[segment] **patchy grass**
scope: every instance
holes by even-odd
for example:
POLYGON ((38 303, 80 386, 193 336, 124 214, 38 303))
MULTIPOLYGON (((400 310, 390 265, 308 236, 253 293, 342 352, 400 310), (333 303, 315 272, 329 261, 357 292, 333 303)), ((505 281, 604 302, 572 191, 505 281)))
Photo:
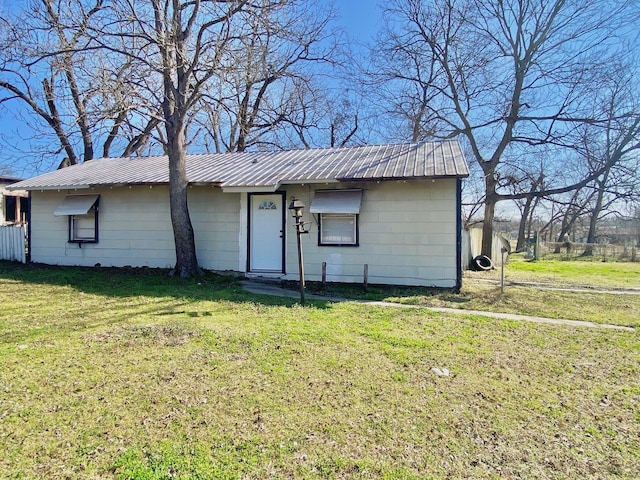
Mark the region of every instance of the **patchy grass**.
POLYGON ((583 320, 605 324, 640 327, 640 263, 611 263, 576 261, 546 261, 528 262, 517 256, 505 268, 505 291, 501 293, 500 284, 501 271, 475 272, 469 271, 464 273, 463 286, 459 294, 448 290, 411 287, 370 286, 365 293, 361 286, 345 285, 328 285, 323 289, 320 284, 309 284, 310 289, 320 293, 327 293, 345 297, 369 300, 383 300, 405 304, 473 310, 479 310, 575 320, 583 320), (610 291, 612 293, 603 293, 598 290, 610 291), (628 289, 637 289, 633 293, 628 289))
POLYGON ((506 313, 573 320, 581 320, 604 324, 627 326, 636 328, 640 328, 640 295, 628 295, 547 291, 532 288, 516 287, 507 287, 503 294, 498 287, 473 285, 464 287, 459 294, 437 291, 433 291, 427 294, 421 294, 399 297, 389 296, 387 300, 399 303, 432 307, 440 307, 506 313))
POLYGON ((168 280, 161 271, 126 275, 112 270, 25 267, 0 263, 0 282, 3 293, 0 332, 0 478, 233 479, 298 478, 307 479, 540 478, 636 478, 640 467, 640 350, 638 333, 570 328, 491 320, 472 316, 447 316, 414 309, 387 309, 352 303, 315 302, 303 308, 286 299, 252 296, 242 291, 233 279, 211 275, 197 281, 168 280), (450 376, 436 376, 433 367, 450 370, 450 376))
POLYGON ((589 292, 554 291, 528 287, 508 286, 502 294, 498 286, 474 284, 466 284, 459 294, 434 290, 407 296, 387 296, 386 300, 406 304, 508 313, 574 320, 634 327, 640 327, 640 294, 613 294, 589 292))

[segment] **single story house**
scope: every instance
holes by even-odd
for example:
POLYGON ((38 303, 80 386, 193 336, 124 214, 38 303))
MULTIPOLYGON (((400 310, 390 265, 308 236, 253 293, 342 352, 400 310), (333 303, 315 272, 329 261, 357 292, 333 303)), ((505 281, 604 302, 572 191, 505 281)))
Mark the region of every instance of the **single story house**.
MULTIPOLYGON (((304 219, 309 234, 302 236, 306 280, 321 281, 324 264, 327 282, 362 282, 365 263, 368 267, 368 283, 449 287, 461 286, 461 180, 470 174, 458 141, 446 141, 391 145, 377 145, 270 152, 253 152, 187 155, 189 211, 194 229, 198 260, 201 268, 286 280, 298 280, 298 268, 295 220, 287 210, 293 196, 305 203, 304 219)), ((170 216, 168 188, 168 160, 166 156, 127 158, 103 158, 65 168, 14 184, 10 188, 30 191, 30 261, 48 264, 88 266, 140 266, 172 268, 176 261, 170 216)))

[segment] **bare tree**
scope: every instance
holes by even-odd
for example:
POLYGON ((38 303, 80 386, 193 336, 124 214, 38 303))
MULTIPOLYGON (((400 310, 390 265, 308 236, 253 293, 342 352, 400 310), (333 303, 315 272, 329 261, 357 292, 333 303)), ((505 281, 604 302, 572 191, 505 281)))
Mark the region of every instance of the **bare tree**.
MULTIPOLYGON (((607 119, 592 117, 588 104, 610 57, 622 53, 614 49, 618 38, 639 17, 633 1, 612 1, 605 10, 599 2, 588 0, 443 0, 393 0, 385 11, 389 22, 376 47, 376 81, 384 80, 384 89, 394 100, 388 109, 408 123, 407 136, 414 139, 463 136, 469 145, 476 163, 481 167, 484 185, 484 223, 482 249, 484 254, 490 254, 495 207, 499 201, 531 197, 532 191, 509 193, 503 170, 513 161, 529 175, 536 175, 528 166, 527 149, 548 145, 558 148, 571 146, 573 130, 582 123, 598 123, 607 119)), ((587 184, 603 171, 589 172, 585 171, 586 176, 573 185, 549 183, 547 191, 535 193, 541 195, 565 192, 587 184)))
POLYGON ((115 0, 108 21, 104 21, 93 30, 93 40, 106 50, 119 55, 123 55, 147 67, 155 75, 148 79, 146 86, 151 92, 156 84, 159 88, 158 102, 161 106, 161 117, 164 133, 164 145, 169 161, 169 197, 176 256, 175 272, 182 277, 189 277, 199 273, 193 229, 189 213, 187 194, 188 180, 186 172, 187 128, 189 117, 211 78, 230 68, 230 53, 236 47, 234 40, 242 36, 241 21, 235 17, 243 15, 250 5, 248 1, 229 2, 225 1, 135 0, 115 0))
POLYGON ((94 158, 97 140, 102 143, 101 153, 106 157, 119 144, 125 156, 139 152, 156 138, 169 158, 171 216, 175 241, 177 274, 185 278, 199 272, 187 200, 186 154, 188 145, 212 139, 217 149, 236 150, 267 144, 266 136, 276 130, 293 108, 291 100, 294 81, 305 82, 311 75, 303 66, 331 60, 336 43, 329 38, 330 9, 320 8, 310 0, 110 0, 38 0, 30 12, 29 22, 21 25, 17 18, 0 18, 0 28, 7 47, 0 57, 0 104, 20 100, 54 133, 65 157, 61 165, 71 165, 94 158), (212 129, 204 129, 204 119, 212 123, 212 129))
POLYGON ((627 66, 612 69, 608 84, 612 87, 600 105, 595 101, 595 107, 603 110, 603 114, 609 118, 601 128, 591 133, 592 128, 585 128, 584 145, 584 155, 594 170, 599 169, 604 171, 592 183, 595 199, 589 213, 589 228, 587 236, 587 246, 583 255, 593 255, 593 245, 596 241, 598 222, 609 209, 621 200, 626 201, 638 196, 637 176, 638 162, 636 153, 640 148, 640 96, 637 91, 636 73, 627 66), (611 162, 611 158, 619 158, 619 161, 611 162))
MULTIPOLYGON (((519 224, 517 241, 516 246, 516 251, 520 250, 524 247, 526 235, 530 236, 530 228, 536 208, 541 198, 535 194, 543 187, 544 177, 544 173, 542 170, 537 177, 529 177, 529 195, 524 198, 516 200, 516 204, 520 210, 521 216, 519 224)), ((522 190, 522 187, 518 185, 518 190, 522 190)))
POLYGON ((65 156, 59 166, 67 166, 94 159, 97 141, 102 144, 101 155, 108 156, 116 144, 123 154, 130 154, 146 146, 150 138, 148 132, 153 125, 149 125, 133 84, 134 79, 143 72, 124 57, 105 56, 91 40, 87 31, 105 7, 103 0, 72 2, 61 0, 40 0, 24 10, 16 9, 12 15, 0 19, 1 33, 6 47, 0 53, 0 105, 19 102, 29 113, 28 122, 33 132, 34 142, 43 147, 48 157, 65 156), (47 138, 54 138, 52 148, 47 148, 47 138))
POLYGON ((175 272, 183 278, 199 273, 193 230, 188 209, 186 163, 187 148, 190 141, 210 137, 216 150, 243 150, 257 142, 259 137, 281 121, 283 107, 271 91, 271 87, 295 76, 294 64, 319 60, 311 53, 311 44, 320 42, 329 18, 320 16, 309 24, 308 30, 293 28, 304 19, 305 6, 314 4, 304 0, 263 0, 259 2, 244 0, 114 0, 101 25, 91 30, 92 40, 103 49, 145 66, 150 73, 148 77, 140 80, 139 88, 157 95, 156 101, 161 107, 162 140, 169 159, 169 194, 176 255, 175 272), (203 129, 204 120, 212 122, 212 128, 203 129), (202 108, 208 102, 209 108, 202 108))
POLYGON ((279 10, 268 11, 259 17, 248 18, 248 33, 238 41, 243 45, 235 61, 235 70, 217 79, 203 96, 193 120, 204 143, 216 151, 243 151, 249 149, 295 148, 301 144, 308 147, 307 138, 291 134, 298 128, 304 130, 316 127, 326 112, 322 100, 327 94, 327 88, 314 81, 314 77, 321 74, 322 68, 337 65, 340 48, 340 34, 330 27, 332 13, 330 9, 307 0, 300 2, 290 2, 288 15, 283 16, 279 10))
POLYGON ((566 170, 576 169, 583 176, 580 166, 586 166, 588 172, 597 172, 590 181, 576 190, 570 198, 554 197, 555 205, 564 205, 564 216, 558 241, 562 241, 564 237, 580 218, 587 217, 588 229, 586 236, 587 245, 583 255, 593 255, 593 245, 597 239, 598 223, 609 215, 621 215, 621 210, 638 198, 638 157, 637 152, 640 148, 640 104, 635 85, 637 66, 611 61, 608 72, 603 72, 600 88, 592 94, 590 102, 594 117, 606 118, 606 121, 591 124, 585 123, 576 128, 572 134, 575 138, 573 152, 580 159, 578 163, 566 165, 566 170))
POLYGON ((561 222, 556 241, 557 243, 553 253, 560 253, 561 249, 560 243, 570 241, 570 233, 575 231, 575 227, 579 220, 587 214, 587 206, 594 196, 594 191, 590 189, 582 188, 573 191, 568 199, 564 200, 554 200, 554 204, 558 207, 556 213, 561 222))

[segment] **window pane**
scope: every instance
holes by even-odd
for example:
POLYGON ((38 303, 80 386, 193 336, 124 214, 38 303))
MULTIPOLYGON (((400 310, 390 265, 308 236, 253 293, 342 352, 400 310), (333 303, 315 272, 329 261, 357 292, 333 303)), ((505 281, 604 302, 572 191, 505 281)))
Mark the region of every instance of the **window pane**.
POLYGON ((16 215, 16 197, 10 196, 4 196, 5 210, 5 220, 8 222, 14 222, 17 220, 16 215))
POLYGON ((332 244, 356 244, 356 215, 321 214, 321 243, 332 244))
POLYGON ((95 210, 91 210, 85 215, 75 215, 71 217, 72 225, 72 236, 71 240, 78 240, 91 241, 96 239, 95 224, 95 210))

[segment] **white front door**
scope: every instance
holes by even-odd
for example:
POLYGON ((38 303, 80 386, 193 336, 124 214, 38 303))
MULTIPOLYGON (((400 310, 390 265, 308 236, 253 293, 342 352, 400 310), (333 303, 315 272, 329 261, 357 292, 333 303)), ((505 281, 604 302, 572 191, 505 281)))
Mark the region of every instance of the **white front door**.
POLYGON ((283 273, 284 227, 284 198, 282 194, 277 193, 273 194, 250 194, 249 243, 249 270, 253 272, 274 272, 283 273))

